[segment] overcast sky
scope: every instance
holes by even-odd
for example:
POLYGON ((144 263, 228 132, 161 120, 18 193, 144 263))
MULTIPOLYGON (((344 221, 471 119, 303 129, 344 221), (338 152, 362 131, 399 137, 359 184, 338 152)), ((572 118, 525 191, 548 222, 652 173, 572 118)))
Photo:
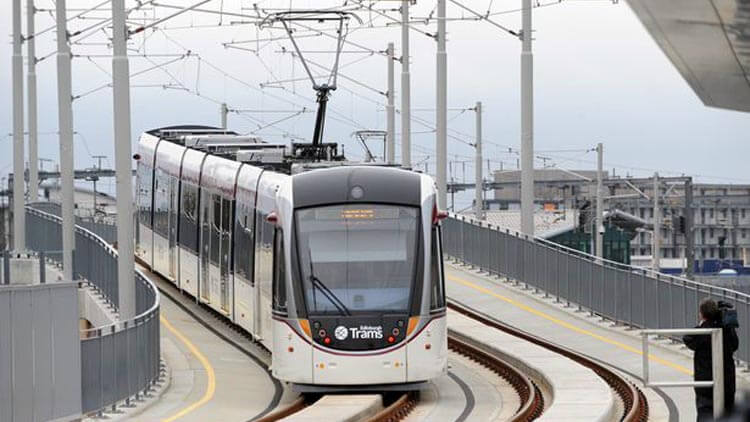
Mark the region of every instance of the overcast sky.
MULTIPOLYGON (((696 175, 700 181, 750 183, 746 160, 750 155, 750 116, 746 113, 712 109, 704 106, 657 46, 624 1, 584 0, 564 2, 534 9, 535 139, 539 165, 556 165, 565 168, 594 168, 596 153, 584 151, 603 141, 606 167, 620 174, 651 175, 655 169, 666 175, 696 175)), ((134 145, 140 131, 173 124, 219 124, 219 102, 251 112, 229 115, 229 129, 257 133, 272 142, 287 142, 294 136, 310 139, 314 114, 300 111, 314 109, 314 94, 307 80, 260 89, 261 83, 304 77, 299 60, 290 56, 291 44, 285 40, 235 45, 260 52, 224 48, 221 43, 284 36, 283 31, 236 24, 242 17, 222 17, 210 14, 194 12, 180 16, 131 39, 131 74, 153 67, 155 63, 172 63, 132 78, 132 120, 134 145), (192 56, 181 58, 170 55, 184 54, 189 49, 192 56)), ((486 22, 459 20, 448 22, 450 160, 469 161, 473 155, 474 113, 466 110, 479 100, 484 103, 484 150, 492 168, 515 168, 520 139, 520 41, 486 22)), ((331 99, 325 139, 344 143, 350 158, 364 155, 350 134, 358 129, 385 129, 386 58, 349 44, 344 49, 339 87, 331 99)), ((73 95, 86 94, 74 101, 76 168, 93 165, 92 155, 112 155, 112 100, 108 74, 111 64, 102 31, 74 46, 73 95)), ((413 23, 412 50, 413 163, 427 161, 434 172, 435 41, 419 32, 435 32, 434 19, 427 25, 413 23)), ((38 64, 40 157, 58 158, 55 54, 38 64)), ((347 39, 378 53, 391 40, 400 56, 400 29, 376 13, 357 12, 364 24, 352 22, 347 39)), ((0 104, 1 174, 11 171, 11 119, 10 42, 5 42, 0 53, 0 77, 4 95, 0 104)), ((473 9, 495 13, 520 7, 520 1, 462 0, 473 9)), ((331 51, 334 40, 323 36, 299 38, 303 51, 331 51)), ((37 57, 54 53, 55 38, 53 30, 38 37, 37 57)), ((0 4, 0 33, 11 34, 10 0, 0 4)), ((520 28, 520 12, 495 15, 493 21, 513 29, 520 28)), ((253 15, 250 1, 224 1, 226 11, 253 15)), ((453 177, 473 181, 473 165, 456 163, 453 177)), ((419 0, 411 13, 416 18, 429 16, 435 3, 419 0)), ((174 12, 168 8, 134 12, 130 18, 161 17, 174 12)), ((322 7, 342 2, 293 0, 294 8, 322 7)), ((330 67, 334 55, 327 53, 308 53, 309 60, 330 67)), ((53 16, 43 11, 36 19, 38 31, 53 25, 53 16)), ((264 8, 289 7, 290 1, 254 1, 264 8)), ((449 1, 448 16, 456 18, 471 16, 449 1)), ((74 30, 94 24, 95 18, 70 22, 74 30)), ((400 106, 400 66, 396 66, 396 106, 400 106)), ((68 1, 69 8, 96 4, 89 0, 68 1)), ((378 2, 379 9, 395 8, 398 2, 378 2)), ((38 8, 54 8, 50 0, 37 0, 38 8)), ((201 7, 216 10, 222 2, 216 0, 201 7)), ((87 16, 109 17, 109 10, 87 16)))

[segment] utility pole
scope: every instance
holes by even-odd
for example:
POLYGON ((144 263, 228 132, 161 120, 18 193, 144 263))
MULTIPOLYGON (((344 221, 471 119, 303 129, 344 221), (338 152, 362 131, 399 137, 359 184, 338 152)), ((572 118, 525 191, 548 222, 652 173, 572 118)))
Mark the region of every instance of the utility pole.
POLYGON ((446 208, 447 196, 446 188, 447 154, 447 64, 446 41, 446 0, 438 0, 437 5, 437 35, 436 72, 437 79, 436 100, 436 174, 438 207, 442 209, 446 208))
POLYGON ((21 29, 21 0, 13 0, 12 7, 12 28, 13 32, 12 41, 12 71, 13 93, 13 167, 14 171, 13 188, 13 248, 18 251, 25 251, 25 209, 24 166, 24 125, 23 102, 23 59, 21 49, 22 36, 21 29))
POLYGON ((74 225, 74 168, 73 131, 71 65, 71 56, 66 25, 66 0, 56 0, 57 60, 58 104, 59 135, 62 206, 62 235, 63 257, 63 272, 65 281, 73 281, 73 256, 75 248, 74 225))
POLYGON ((532 11, 531 0, 523 0, 522 7, 522 26, 521 81, 521 224, 522 232, 530 237, 534 236, 534 200, 533 123, 533 71, 532 38, 532 11))
POLYGON ((387 153, 386 162, 389 164, 395 164, 395 108, 394 104, 395 100, 395 83, 394 64, 395 60, 394 53, 394 44, 388 42, 387 55, 388 64, 387 68, 388 84, 386 112, 387 116, 387 130, 386 147, 387 153))
POLYGON ((28 182, 29 202, 36 202, 38 198, 38 136, 37 111, 37 88, 35 67, 37 61, 35 55, 35 11, 34 0, 27 0, 27 31, 28 35, 26 40, 27 46, 27 86, 28 108, 28 141, 29 163, 29 178, 28 182))
POLYGON ((402 62, 401 85, 402 95, 401 118, 402 116, 401 129, 402 146, 401 150, 403 167, 407 168, 411 167, 410 125, 410 73, 409 68, 410 64, 409 49, 409 0, 402 0, 402 5, 401 9, 402 15, 402 62))
POLYGON ((226 103, 221 103, 220 109, 221 123, 221 128, 225 130, 227 129, 228 108, 226 103))
POLYGON ((659 178, 658 173, 654 173, 653 188, 653 223, 652 246, 652 264, 653 270, 658 272, 660 269, 660 220, 659 197, 659 178))
MULTIPOLYGON (((113 95, 116 186, 118 261, 119 316, 124 319, 133 317, 136 313, 134 272, 135 268, 134 257, 133 200, 132 196, 131 135, 130 86, 129 62, 127 55, 127 31, 124 0, 112 0, 113 32, 113 95)), ((226 119, 222 122, 226 128, 226 119)))
POLYGON ((595 255, 600 258, 603 258, 603 237, 604 233, 603 206, 603 198, 604 194, 603 187, 603 143, 598 143, 596 148, 597 152, 597 182, 596 215, 596 224, 595 245, 596 251, 595 255))
POLYGON ((476 122, 475 162, 475 217, 480 220, 484 218, 483 205, 483 188, 482 143, 482 103, 477 101, 475 108, 476 122))
POLYGON ((688 279, 692 279, 694 274, 695 256, 694 247, 695 239, 695 235, 693 230, 694 224, 693 195, 693 189, 692 178, 688 178, 685 182, 684 189, 685 201, 684 205, 685 227, 685 233, 684 233, 686 244, 685 254, 686 264, 686 275, 688 279))

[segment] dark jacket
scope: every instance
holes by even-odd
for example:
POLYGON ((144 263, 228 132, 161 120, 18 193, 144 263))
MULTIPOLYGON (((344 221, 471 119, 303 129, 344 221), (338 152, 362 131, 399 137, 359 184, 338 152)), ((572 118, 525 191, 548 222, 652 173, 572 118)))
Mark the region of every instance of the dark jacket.
MULTIPOLYGON (((734 398, 736 389, 735 366, 733 355, 739 346, 739 341, 735 328, 722 327, 721 321, 704 321, 695 328, 722 328, 723 337, 725 408, 729 412, 734 406, 734 398)), ((712 381, 712 366, 711 337, 707 335, 688 335, 684 337, 685 346, 694 351, 694 381, 712 381)), ((697 409, 704 409, 713 408, 713 387, 695 388, 697 409)))

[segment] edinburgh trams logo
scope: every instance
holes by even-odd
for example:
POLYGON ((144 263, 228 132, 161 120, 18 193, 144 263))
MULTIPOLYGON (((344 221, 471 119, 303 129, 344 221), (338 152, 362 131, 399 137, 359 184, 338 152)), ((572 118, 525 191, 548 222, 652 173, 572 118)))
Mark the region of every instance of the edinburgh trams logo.
POLYGON ((342 341, 348 338, 350 334, 352 339, 383 339, 383 331, 382 326, 378 326, 360 325, 362 326, 349 328, 342 326, 335 327, 334 335, 337 340, 342 341))
POLYGON ((343 326, 339 326, 335 328, 334 334, 335 338, 340 341, 345 340, 348 336, 348 329, 343 326))

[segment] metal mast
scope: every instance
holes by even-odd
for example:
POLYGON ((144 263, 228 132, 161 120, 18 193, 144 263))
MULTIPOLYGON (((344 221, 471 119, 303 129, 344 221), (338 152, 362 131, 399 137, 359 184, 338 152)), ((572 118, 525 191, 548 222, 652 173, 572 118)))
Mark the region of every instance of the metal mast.
POLYGON ((388 43, 387 52, 388 68, 387 72, 388 76, 388 91, 386 111, 387 113, 387 155, 386 162, 389 164, 395 164, 395 108, 394 104, 395 100, 395 85, 394 64, 395 60, 394 53, 394 44, 392 43, 388 43))
POLYGON ((133 203, 131 160, 131 132, 129 68, 129 63, 127 55, 127 30, 125 18, 124 0, 112 0, 113 29, 113 57, 112 61, 113 73, 114 138, 115 146, 117 220, 119 310, 121 318, 129 318, 135 316, 136 311, 135 306, 134 256, 133 203))
POLYGON ((227 127, 228 108, 226 103, 221 103, 220 108, 220 112, 221 128, 225 129, 226 131, 227 127))
POLYGON ((532 11, 531 0, 523 0, 522 7, 522 26, 521 81, 521 224, 522 232, 529 236, 534 236, 534 195, 533 128, 533 76, 532 33, 532 11))
POLYGON ((685 255, 686 261, 686 276, 688 279, 692 279, 694 274, 695 256, 694 248, 695 238, 693 229, 694 225, 693 193, 692 178, 688 178, 685 182, 684 188, 685 192, 684 214, 685 216, 685 230, 684 234, 686 242, 685 255))
POLYGON ((402 165, 407 168, 411 167, 410 125, 410 113, 411 109, 410 102, 410 72, 409 67, 410 63, 409 50, 409 0, 402 0, 402 5, 401 9, 402 15, 402 59, 401 88, 402 92, 401 113, 402 162, 402 165))
POLYGON ((661 229, 660 224, 659 193, 659 178, 658 173, 654 173, 653 188, 653 222, 652 245, 652 266, 654 271, 660 271, 660 231, 661 229))
POLYGON ((29 178, 28 183, 29 201, 34 202, 38 200, 38 135, 37 112, 37 88, 35 67, 37 61, 35 55, 35 11, 34 0, 27 0, 27 30, 28 36, 26 41, 27 45, 27 86, 28 108, 28 142, 29 164, 29 178))
POLYGON ((482 102, 477 102, 475 107, 476 121, 475 166, 475 215, 477 219, 484 219, 483 204, 483 181, 482 158, 482 102))
POLYGON ((445 209, 447 201, 446 181, 447 163, 447 64, 446 41, 446 0, 438 0, 437 9, 437 34, 436 73, 437 77, 436 102, 436 167, 436 177, 438 196, 438 208, 445 209))
POLYGON ((12 9, 12 28, 13 32, 12 41, 12 71, 13 93, 13 169, 14 173, 13 184, 13 249, 20 251, 25 250, 25 214, 24 161, 24 125, 23 102, 23 59, 21 49, 22 36, 21 29, 21 0, 13 0, 12 9))
POLYGON ((603 235, 604 231, 603 222, 603 194, 604 196, 603 187, 603 143, 598 143, 596 148, 597 152, 597 175, 596 220, 595 246, 596 250, 595 255, 600 258, 603 258, 603 235))
POLYGON ((71 77, 71 56, 66 27, 66 0, 56 0, 57 55, 58 109, 60 152, 61 188, 62 200, 62 234, 63 256, 63 272, 65 280, 73 281, 73 252, 75 248, 74 227, 74 169, 73 136, 72 96, 71 77))

